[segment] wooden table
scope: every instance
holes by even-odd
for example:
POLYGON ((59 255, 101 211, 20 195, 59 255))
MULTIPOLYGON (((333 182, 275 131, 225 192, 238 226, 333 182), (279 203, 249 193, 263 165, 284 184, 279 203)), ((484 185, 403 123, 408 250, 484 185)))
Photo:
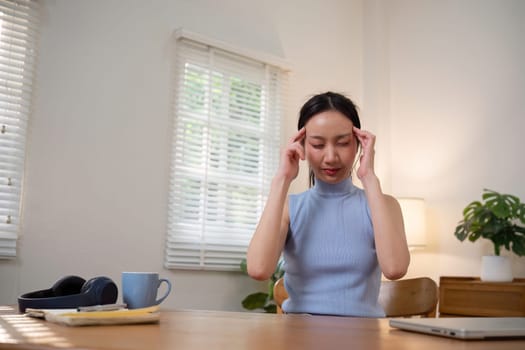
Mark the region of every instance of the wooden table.
POLYGON ((267 349, 275 350, 286 349, 361 349, 398 349, 402 350, 421 349, 427 350, 442 349, 484 349, 488 350, 525 349, 525 339, 474 341, 459 340, 407 332, 390 328, 387 319, 377 319, 298 315, 284 315, 213 311, 172 311, 162 310, 160 324, 138 325, 69 327, 29 318, 19 314, 12 308, 0 306, 0 349, 49 349, 53 346, 58 348, 79 349, 138 349, 142 350, 173 349, 211 350, 220 349, 248 349, 252 350, 267 349))

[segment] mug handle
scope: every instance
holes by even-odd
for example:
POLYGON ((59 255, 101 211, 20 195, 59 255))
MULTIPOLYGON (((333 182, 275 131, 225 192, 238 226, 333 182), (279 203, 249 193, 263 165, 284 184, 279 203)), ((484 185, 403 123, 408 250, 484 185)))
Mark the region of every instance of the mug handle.
POLYGON ((159 305, 162 301, 164 301, 169 294, 171 290, 171 283, 169 280, 165 279, 159 279, 159 283, 157 288, 160 288, 162 282, 165 282, 168 288, 165 294, 160 299, 156 300, 155 305, 159 305))

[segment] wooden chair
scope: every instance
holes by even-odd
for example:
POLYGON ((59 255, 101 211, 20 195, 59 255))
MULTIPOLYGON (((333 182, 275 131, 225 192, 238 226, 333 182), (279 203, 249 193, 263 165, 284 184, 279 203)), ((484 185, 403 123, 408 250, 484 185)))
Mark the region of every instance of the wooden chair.
POLYGON ((379 296, 379 302, 383 307, 387 317, 408 317, 412 316, 431 317, 435 317, 438 300, 438 287, 434 280, 427 277, 414 278, 391 281, 382 281, 379 296))
POLYGON ((277 306, 277 311, 278 315, 283 313, 281 307, 282 303, 288 298, 288 295, 284 285, 284 278, 280 277, 275 283, 273 287, 273 294, 274 300, 277 306))
MULTIPOLYGON (((382 281, 379 296, 379 302, 383 307, 387 317, 409 317, 413 316, 430 317, 435 317, 438 300, 438 286, 432 279, 425 277, 414 278, 394 281, 382 281)), ((273 286, 274 300, 277 305, 277 313, 282 313, 281 305, 288 296, 284 286, 284 279, 280 278, 273 286)))

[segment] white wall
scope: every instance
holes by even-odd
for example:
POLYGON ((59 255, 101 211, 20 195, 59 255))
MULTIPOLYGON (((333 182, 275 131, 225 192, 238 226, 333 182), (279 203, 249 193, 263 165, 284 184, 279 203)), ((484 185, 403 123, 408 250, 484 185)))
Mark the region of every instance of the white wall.
MULTIPOLYGON (((452 234, 464 205, 480 196, 484 186, 524 197, 521 131, 524 127, 525 67, 523 39, 525 3, 518 0, 349 0, 284 1, 230 0, 81 1, 47 0, 44 7, 36 96, 28 150, 23 227, 18 260, 0 263, 0 304, 15 303, 19 293, 45 287, 61 276, 72 273, 89 277, 105 274, 119 282, 121 270, 155 270, 174 282, 174 291, 164 304, 170 307, 239 310, 241 297, 263 286, 238 273, 171 271, 162 268, 167 196, 171 82, 170 78, 171 32, 180 26, 240 46, 286 58, 292 65, 290 93, 291 113, 283 123, 283 140, 295 130, 297 109, 310 94, 330 89, 348 93, 360 105, 364 127, 377 133, 377 168, 385 190, 397 195, 423 196, 428 202, 430 247, 414 252, 408 276, 479 275, 479 257, 491 250, 489 242, 459 243, 452 234)), ((515 276, 525 277, 524 258, 514 258, 515 276)), ((307 184, 305 168, 291 190, 300 192, 307 184)))
MULTIPOLYGON (((120 284, 120 272, 128 270, 158 271, 173 282, 174 289, 163 305, 169 307, 241 310, 240 302, 245 295, 265 286, 239 273, 228 273, 193 271, 171 271, 163 269, 163 253, 167 211, 168 168, 171 118, 170 103, 172 83, 170 79, 172 32, 179 27, 242 47, 287 59, 292 65, 290 99, 292 108, 288 120, 283 121, 283 139, 287 139, 295 128, 297 110, 310 94, 327 89, 345 91, 357 98, 361 97, 361 1, 331 0, 327 1, 185 0, 84 1, 44 0, 35 102, 27 159, 22 232, 17 261, 0 262, 0 304, 16 303, 16 297, 23 292, 44 288, 66 274, 78 274, 87 278, 105 274, 120 284)), ((295 189, 302 190, 300 180, 295 189)))
MULTIPOLYGON (((523 104, 525 96, 525 45, 522 36, 525 31, 525 2, 518 0, 495 1, 491 0, 429 1, 403 0, 366 2, 365 23, 378 23, 381 27, 366 26, 365 43, 365 63, 366 72, 364 94, 364 108, 386 113, 382 120, 388 125, 388 144, 380 150, 390 152, 391 193, 403 196, 417 196, 425 198, 428 204, 429 226, 429 248, 414 252, 408 276, 427 275, 437 279, 442 275, 478 276, 480 267, 480 256, 494 253, 490 241, 460 242, 453 234, 456 225, 461 219, 462 209, 472 200, 481 199, 482 189, 487 188, 525 198, 523 151, 525 142, 521 134, 525 127, 525 108, 523 104), (382 44, 373 44, 374 39, 382 44)), ((511 254, 515 277, 525 277, 525 259, 511 254)))

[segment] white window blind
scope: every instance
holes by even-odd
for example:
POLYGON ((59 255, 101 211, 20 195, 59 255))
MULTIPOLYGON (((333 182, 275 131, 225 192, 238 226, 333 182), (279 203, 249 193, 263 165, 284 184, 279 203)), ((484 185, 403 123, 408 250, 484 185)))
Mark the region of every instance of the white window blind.
POLYGON ((16 244, 20 226, 21 193, 24 165, 27 126, 31 108, 31 94, 35 63, 35 58, 38 12, 36 3, 28 0, 0 0, 0 258, 11 258, 16 256, 16 244))
POLYGON ((280 153, 280 124, 283 113, 286 72, 281 68, 187 36, 178 36, 176 40, 175 71, 174 127, 172 143, 168 225, 165 259, 165 267, 170 268, 221 270, 238 270, 265 203, 270 183, 278 165, 280 153))

